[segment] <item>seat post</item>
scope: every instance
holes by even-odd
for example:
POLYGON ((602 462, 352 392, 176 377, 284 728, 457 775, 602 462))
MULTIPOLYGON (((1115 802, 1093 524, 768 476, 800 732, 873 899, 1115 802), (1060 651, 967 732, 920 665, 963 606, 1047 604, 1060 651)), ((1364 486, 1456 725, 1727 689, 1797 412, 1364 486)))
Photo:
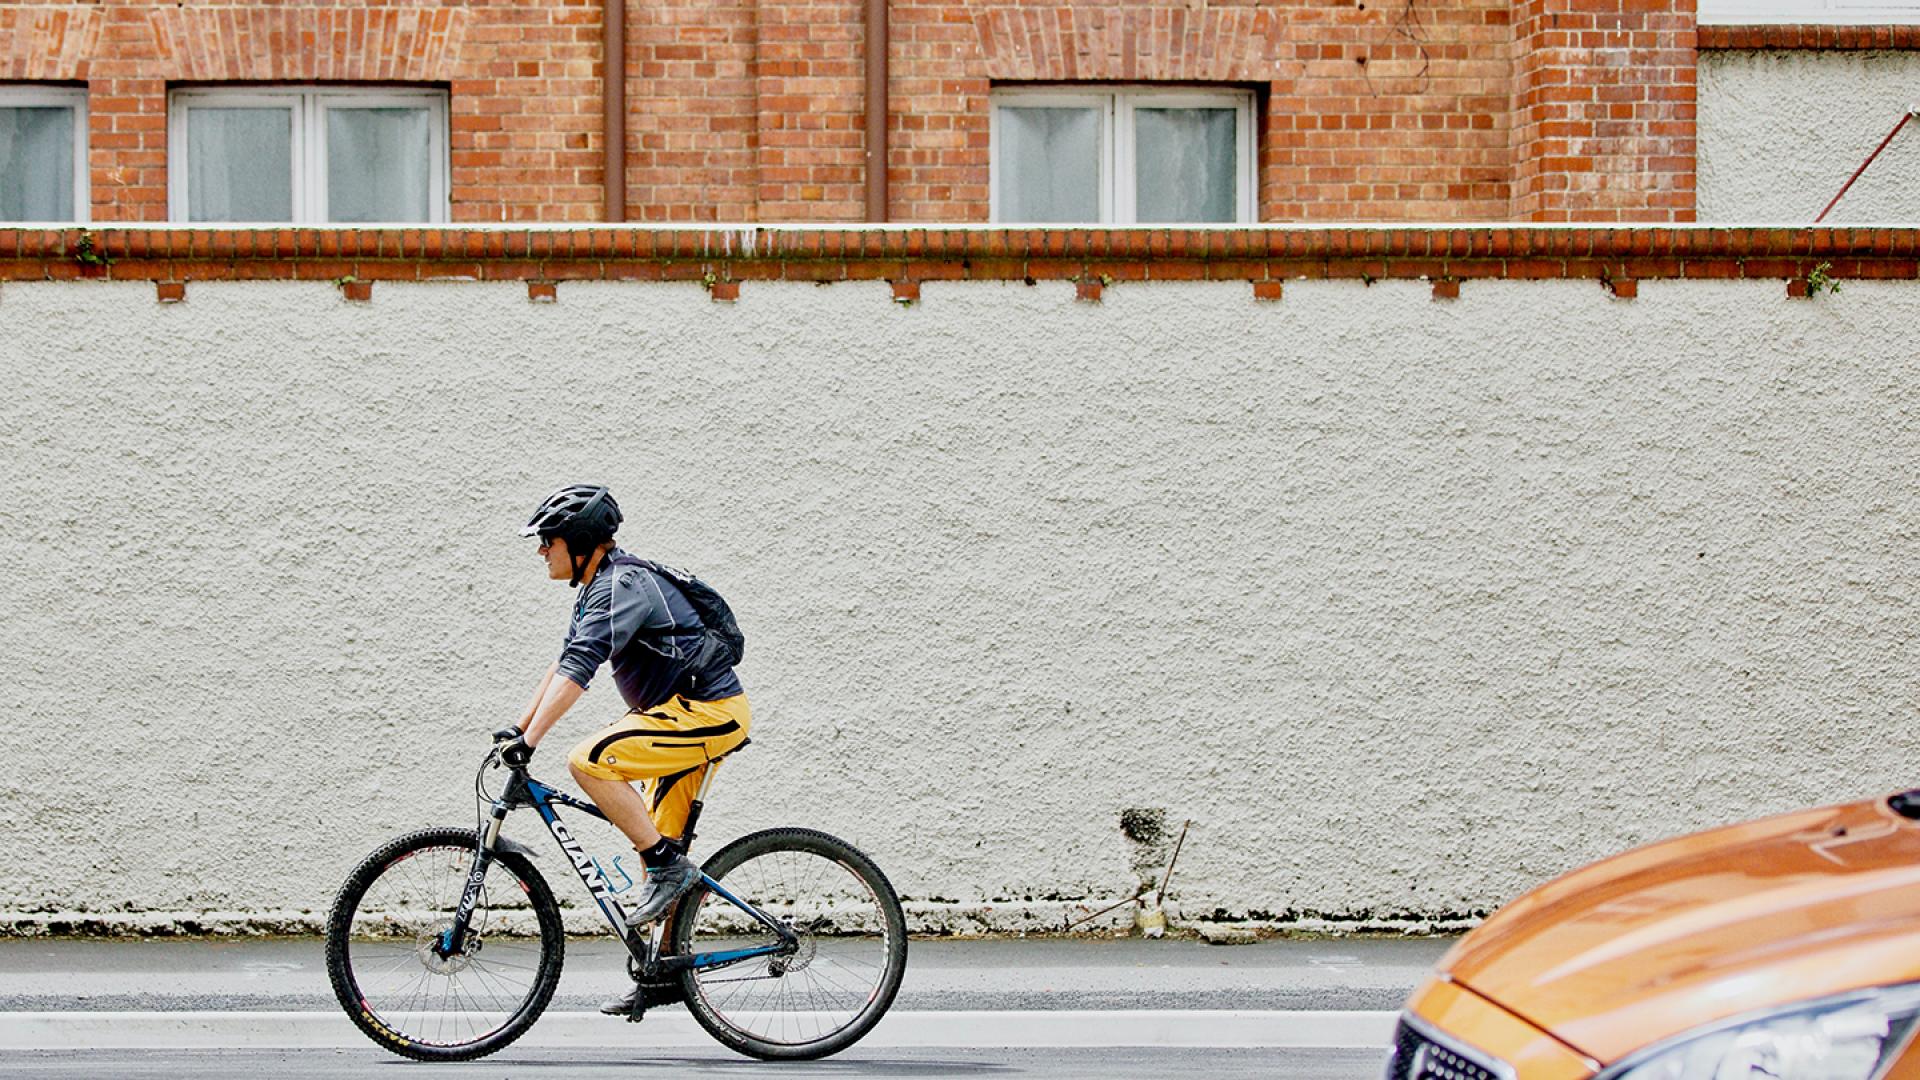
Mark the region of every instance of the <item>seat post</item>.
POLYGON ((721 762, 725 755, 708 762, 698 790, 690 803, 686 821, 680 839, 680 845, 683 850, 690 853, 695 836, 695 828, 721 762))

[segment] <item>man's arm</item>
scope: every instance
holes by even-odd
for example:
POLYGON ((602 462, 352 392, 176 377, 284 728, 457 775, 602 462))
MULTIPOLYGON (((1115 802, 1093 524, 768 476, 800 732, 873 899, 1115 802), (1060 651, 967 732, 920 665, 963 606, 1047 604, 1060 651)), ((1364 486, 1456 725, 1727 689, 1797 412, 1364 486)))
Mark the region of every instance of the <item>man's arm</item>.
POLYGON ((603 575, 592 583, 563 646, 561 657, 547 672, 518 725, 524 742, 530 748, 536 746, 546 733, 580 696, 594 673, 611 653, 611 631, 608 613, 611 590, 603 575))
POLYGON ((556 661, 543 676, 532 697, 515 726, 523 732, 527 730, 530 723, 547 694, 559 666, 556 661))
POLYGON ((531 718, 523 730, 523 739, 530 748, 536 746, 544 735, 568 710, 584 692, 585 688, 568 677, 563 675, 556 678, 551 671, 548 680, 543 684, 544 694, 533 710, 531 718))

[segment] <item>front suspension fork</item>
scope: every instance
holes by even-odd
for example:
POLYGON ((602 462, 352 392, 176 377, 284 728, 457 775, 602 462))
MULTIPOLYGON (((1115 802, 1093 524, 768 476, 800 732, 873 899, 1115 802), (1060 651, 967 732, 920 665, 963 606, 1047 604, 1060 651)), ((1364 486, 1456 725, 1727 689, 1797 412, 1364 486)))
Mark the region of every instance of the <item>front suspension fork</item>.
POLYGON ((434 951, 443 958, 459 954, 465 951, 473 913, 483 890, 486 875, 495 856, 495 849, 508 809, 504 802, 495 802, 487 825, 475 850, 474 862, 451 925, 443 931, 434 951))

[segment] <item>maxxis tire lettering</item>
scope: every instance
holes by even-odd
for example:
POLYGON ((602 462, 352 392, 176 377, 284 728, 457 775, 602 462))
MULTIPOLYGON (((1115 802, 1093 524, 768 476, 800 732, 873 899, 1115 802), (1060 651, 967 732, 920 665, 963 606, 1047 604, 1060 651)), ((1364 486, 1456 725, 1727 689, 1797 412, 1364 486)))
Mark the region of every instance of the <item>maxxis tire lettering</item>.
MULTIPOLYGON (((865 1035, 886 1013, 898 991, 906 966, 907 940, 903 915, 895 892, 878 865, 850 844, 822 831, 782 826, 753 833, 731 842, 704 863, 706 873, 717 881, 750 857, 772 851, 799 849, 825 856, 852 870, 872 889, 886 916, 888 932, 899 954, 882 982, 869 998, 869 1006, 851 1026, 817 1042, 797 1045, 773 1044, 742 1035, 706 1011, 695 970, 681 971, 680 978, 688 1011, 702 1028, 724 1045, 740 1053, 765 1060, 797 1060, 822 1058, 848 1048, 865 1035)), ((679 901, 667 934, 675 954, 686 953, 698 902, 708 891, 698 886, 679 901)))
POLYGON ((451 1061, 476 1059, 503 1049, 523 1034, 541 1015, 556 989, 564 953, 564 932, 558 905, 545 881, 524 856, 507 851, 496 851, 492 861, 518 878, 536 914, 541 946, 539 970, 527 999, 505 1025, 485 1037, 466 1044, 438 1045, 418 1042, 380 1022, 354 982, 349 959, 349 937, 354 910, 368 888, 385 870, 422 850, 455 847, 470 851, 478 850, 479 836, 472 828, 442 827, 419 830, 386 842, 360 862, 348 876, 334 902, 327 921, 326 965, 335 996, 348 1016, 374 1043, 403 1056, 425 1061, 451 1061))

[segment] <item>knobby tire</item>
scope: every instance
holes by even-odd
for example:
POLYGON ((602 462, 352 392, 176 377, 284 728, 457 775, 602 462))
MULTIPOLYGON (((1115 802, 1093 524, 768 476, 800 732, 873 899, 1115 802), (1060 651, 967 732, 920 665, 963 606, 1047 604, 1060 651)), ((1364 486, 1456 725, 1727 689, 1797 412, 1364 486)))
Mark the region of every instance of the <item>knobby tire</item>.
MULTIPOLYGON (((828 859, 864 887, 881 924, 879 975, 868 999, 846 1022, 810 1038, 773 1039, 747 1030, 728 1018, 729 1003, 723 993, 710 993, 699 971, 685 970, 679 973, 687 1007, 696 1021, 717 1040, 737 1052, 762 1059, 812 1059, 834 1054, 857 1042, 882 1018, 897 994, 906 963, 907 943, 905 921, 897 895, 877 865, 847 842, 822 832, 800 828, 775 828, 742 837, 724 847, 703 864, 706 875, 751 904, 768 904, 775 898, 727 885, 728 875, 759 863, 777 863, 782 854, 828 859)), ((733 919, 738 911, 702 884, 679 900, 668 935, 673 955, 712 950, 695 938, 703 933, 703 911, 711 924, 713 905, 724 905, 720 913, 733 919)), ((772 988, 776 976, 754 974, 756 962, 718 970, 719 976, 741 979, 764 978, 772 988)), ((796 923, 808 920, 805 903, 793 903, 796 923)), ((845 930, 824 917, 816 921, 835 932, 845 930)), ((797 982, 806 972, 798 969, 782 977, 797 982)), ((824 935, 815 946, 836 940, 824 935)), ((781 897, 790 904, 806 897, 781 897)))
MULTIPOLYGON (((524 886, 525 898, 536 919, 539 954, 532 981, 503 1024, 463 1042, 428 1037, 425 1031, 400 1031, 394 1017, 380 1017, 377 1007, 365 1000, 361 979, 374 977, 371 971, 354 972, 353 922, 357 909, 386 874, 398 875, 411 858, 427 852, 464 849, 470 857, 478 850, 478 837, 473 829, 444 827, 419 830, 396 838, 369 854, 351 873, 336 899, 327 922, 326 966, 337 999, 354 1023, 376 1043, 399 1055, 425 1061, 473 1060, 503 1049, 525 1032, 545 1010, 558 984, 564 951, 564 933, 559 906, 546 882, 522 854, 496 849, 486 880, 488 889, 524 886)), ((449 895, 432 898, 449 923, 460 898, 462 879, 449 895)), ((379 959, 399 970, 397 977, 413 977, 405 949, 396 960, 388 943, 389 954, 379 959)), ((425 974, 417 977, 430 986, 433 976, 424 953, 417 959, 425 974)), ((460 1001, 457 991, 448 1000, 460 1001)))

